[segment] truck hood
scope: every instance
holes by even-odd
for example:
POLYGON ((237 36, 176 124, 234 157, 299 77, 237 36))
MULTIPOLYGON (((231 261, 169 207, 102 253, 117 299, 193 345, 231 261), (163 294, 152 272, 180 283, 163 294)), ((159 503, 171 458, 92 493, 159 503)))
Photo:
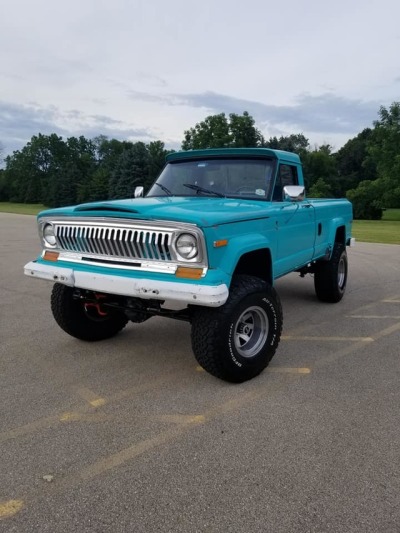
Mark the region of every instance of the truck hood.
POLYGON ((150 198, 142 198, 90 203, 44 211, 39 214, 39 218, 44 216, 55 217, 59 216, 90 217, 105 217, 171 221, 192 223, 204 227, 245 220, 261 218, 266 218, 270 215, 271 203, 261 200, 245 200, 241 199, 204 197, 200 198, 192 197, 152 197, 150 198))

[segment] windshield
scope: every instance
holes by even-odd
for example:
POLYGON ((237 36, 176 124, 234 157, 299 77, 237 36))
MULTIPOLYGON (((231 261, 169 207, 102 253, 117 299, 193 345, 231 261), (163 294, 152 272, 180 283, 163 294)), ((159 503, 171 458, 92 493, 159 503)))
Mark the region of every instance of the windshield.
POLYGON ((162 196, 204 196, 227 197, 242 197, 269 200, 274 166, 274 159, 237 159, 215 159, 188 161, 180 161, 168 163, 159 177, 148 193, 147 197, 162 196))

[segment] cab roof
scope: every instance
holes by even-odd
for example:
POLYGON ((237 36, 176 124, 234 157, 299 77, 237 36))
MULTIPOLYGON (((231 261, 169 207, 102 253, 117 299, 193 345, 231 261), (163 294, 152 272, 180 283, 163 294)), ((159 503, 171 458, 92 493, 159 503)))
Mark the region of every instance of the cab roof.
POLYGON ((271 158, 291 163, 300 164, 300 159, 298 155, 294 153, 285 151, 266 148, 220 148, 216 149, 191 150, 175 152, 167 155, 166 160, 168 162, 173 162, 179 160, 201 159, 213 157, 224 157, 231 158, 229 157, 271 158))

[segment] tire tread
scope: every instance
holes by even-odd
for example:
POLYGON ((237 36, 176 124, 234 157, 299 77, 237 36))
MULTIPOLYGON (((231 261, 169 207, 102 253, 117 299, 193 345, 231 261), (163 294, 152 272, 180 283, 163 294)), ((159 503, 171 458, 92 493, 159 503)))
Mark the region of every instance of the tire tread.
POLYGON ((53 288, 51 296, 51 308, 53 316, 60 328, 70 335, 81 340, 90 341, 95 341, 107 339, 117 334, 126 326, 128 319, 123 313, 114 313, 110 316, 109 320, 97 322, 90 320, 85 314, 80 306, 80 302, 73 299, 73 288, 62 284, 56 283, 53 288))
POLYGON ((252 378, 261 373, 268 364, 274 355, 279 341, 282 329, 282 307, 276 291, 264 281, 255 277, 241 274, 233 279, 230 289, 230 295, 226 303, 221 308, 199 308, 194 311, 194 319, 192 323, 192 331, 191 335, 193 351, 198 362, 207 372, 220 379, 231 382, 239 383, 252 378), (233 313, 234 309, 242 299, 250 294, 250 293, 264 293, 274 300, 279 318, 277 341, 269 350, 269 358, 264 360, 263 364, 240 369, 228 365, 225 359, 220 356, 219 338, 221 334, 220 329, 224 327, 229 316, 233 313))
POLYGON ((337 268, 343 252, 346 254, 346 249, 343 243, 335 243, 332 255, 329 261, 321 261, 317 263, 317 267, 314 276, 314 286, 317 297, 321 302, 335 303, 339 302, 343 297, 347 281, 347 254, 346 257, 346 278, 343 290, 340 290, 338 286, 337 273, 337 268))

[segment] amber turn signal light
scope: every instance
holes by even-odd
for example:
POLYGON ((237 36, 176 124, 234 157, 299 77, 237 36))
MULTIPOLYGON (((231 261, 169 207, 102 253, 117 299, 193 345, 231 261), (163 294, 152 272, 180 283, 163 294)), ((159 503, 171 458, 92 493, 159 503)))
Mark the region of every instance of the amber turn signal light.
POLYGON ((199 279, 201 278, 203 273, 203 269, 201 268, 179 267, 178 267, 175 274, 176 276, 177 277, 189 279, 199 279))
POLYGON ((46 251, 43 257, 45 260, 49 261, 53 261, 53 262, 58 260, 59 254, 58 252, 48 251, 46 251))

